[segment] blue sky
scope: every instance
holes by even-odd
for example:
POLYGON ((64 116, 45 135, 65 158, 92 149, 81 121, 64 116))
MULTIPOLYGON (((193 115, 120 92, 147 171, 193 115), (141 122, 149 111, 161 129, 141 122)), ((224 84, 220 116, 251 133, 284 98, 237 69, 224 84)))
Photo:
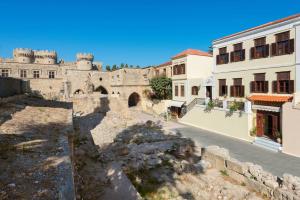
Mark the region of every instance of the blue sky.
POLYGON ((283 1, 275 0, 209 0, 126 0, 87 0, 81 1, 53 0, 49 1, 43 0, 0 0, 0 16, 1 20, 0 27, 0 57, 11 57, 13 48, 24 47, 35 49, 48 49, 57 51, 59 58, 69 61, 74 61, 76 52, 92 52, 95 56, 95 60, 101 61, 106 65, 125 63, 143 66, 159 64, 167 60, 172 56, 188 48, 193 48, 203 50, 208 50, 212 40, 233 33, 264 23, 294 14, 300 13, 300 0, 287 0, 283 1))

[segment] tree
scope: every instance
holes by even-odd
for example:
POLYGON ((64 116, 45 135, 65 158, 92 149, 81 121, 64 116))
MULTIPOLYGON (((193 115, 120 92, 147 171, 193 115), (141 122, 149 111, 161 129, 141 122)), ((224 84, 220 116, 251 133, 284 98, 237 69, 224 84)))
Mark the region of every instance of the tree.
POLYGON ((117 70, 117 65, 114 64, 112 68, 112 72, 113 71, 117 70))
POLYGON ((111 71, 111 69, 110 65, 106 65, 106 71, 111 71))
POLYGON ((123 67, 128 68, 128 64, 124 64, 126 65, 123 67))
POLYGON ((152 89, 155 94, 155 96, 159 99, 171 99, 172 97, 172 79, 165 77, 155 77, 150 80, 150 85, 152 89))
POLYGON ((136 68, 140 68, 139 64, 138 66, 137 64, 136 68))
POLYGON ((124 66, 125 66, 123 62, 122 64, 121 62, 120 69, 124 68, 124 66))
POLYGON ((135 66, 131 65, 128 67, 132 68, 135 66))

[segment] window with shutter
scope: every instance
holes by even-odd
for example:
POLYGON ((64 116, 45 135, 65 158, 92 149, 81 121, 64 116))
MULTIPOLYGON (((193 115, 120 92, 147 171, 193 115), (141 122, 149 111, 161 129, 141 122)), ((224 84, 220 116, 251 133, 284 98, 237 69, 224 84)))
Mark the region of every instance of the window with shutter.
POLYGON ((230 61, 232 62, 236 62, 243 61, 245 58, 245 50, 243 48, 243 44, 241 43, 237 43, 239 44, 234 44, 233 47, 234 51, 230 53, 230 61))
POLYGON ((294 39, 290 39, 290 32, 288 31, 281 33, 275 35, 276 41, 276 42, 272 44, 271 49, 271 55, 274 56, 279 56, 283 55, 292 54, 294 51, 294 39))
POLYGON ((277 74, 276 91, 278 93, 286 94, 290 94, 294 92, 294 81, 292 80, 290 80, 290 73, 289 71, 287 72, 278 72, 277 74))
POLYGON ((217 55, 216 59, 216 63, 219 65, 223 64, 227 64, 229 60, 229 53, 227 53, 227 47, 222 47, 224 48, 219 48, 219 55, 217 55))
POLYGON ((265 81, 265 73, 256 73, 258 74, 254 74, 254 81, 253 81, 250 83, 251 85, 251 89, 250 87, 251 92, 256 93, 267 93, 268 91, 268 81, 265 81))
POLYGON ((176 84, 175 89, 175 96, 178 96, 178 86, 176 84))
POLYGON ((198 90, 199 90, 197 86, 193 86, 192 89, 192 95, 198 95, 198 90))
POLYGON ((219 79, 219 96, 226 96, 227 94, 227 90, 226 79, 219 79))
POLYGON ((185 94, 184 85, 181 85, 181 97, 184 97, 185 96, 184 92, 185 94))

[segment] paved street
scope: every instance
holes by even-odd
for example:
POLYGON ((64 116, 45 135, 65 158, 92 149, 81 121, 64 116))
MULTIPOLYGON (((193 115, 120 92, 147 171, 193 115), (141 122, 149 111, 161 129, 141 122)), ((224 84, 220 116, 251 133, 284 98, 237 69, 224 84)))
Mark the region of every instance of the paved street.
POLYGON ((189 126, 183 126, 185 127, 175 128, 175 129, 180 132, 183 136, 191 138, 203 146, 216 145, 228 149, 230 152, 231 156, 241 161, 247 162, 251 162, 260 165, 266 170, 277 176, 282 177, 282 173, 288 173, 292 174, 296 176, 300 176, 300 158, 298 158, 281 153, 273 152, 251 144, 247 142, 232 138, 221 135, 197 128, 189 126))
MULTIPOLYGON (((174 130, 179 131, 182 136, 191 138, 192 139, 204 147, 212 145, 216 145, 229 150, 231 156, 241 161, 246 162, 250 162, 261 165, 265 170, 270 172, 274 175, 281 177, 285 173, 289 173, 296 176, 300 176, 300 158, 281 153, 277 153, 254 145, 248 142, 225 136, 194 127, 178 123, 171 121, 164 123, 165 129, 174 130)), ((155 121, 159 118, 156 118, 151 115, 144 113, 140 113, 139 117, 142 121, 153 120, 155 121)))

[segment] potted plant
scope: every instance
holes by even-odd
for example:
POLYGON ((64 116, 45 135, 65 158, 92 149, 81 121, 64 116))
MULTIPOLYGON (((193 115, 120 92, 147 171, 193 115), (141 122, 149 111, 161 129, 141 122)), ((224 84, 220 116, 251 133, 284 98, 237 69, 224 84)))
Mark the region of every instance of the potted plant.
POLYGON ((255 125, 250 131, 250 135, 253 137, 255 137, 257 133, 257 128, 255 125))
POLYGON ((274 137, 275 136, 277 142, 280 144, 282 143, 282 133, 281 135, 280 131, 276 130, 278 131, 275 131, 274 137))

